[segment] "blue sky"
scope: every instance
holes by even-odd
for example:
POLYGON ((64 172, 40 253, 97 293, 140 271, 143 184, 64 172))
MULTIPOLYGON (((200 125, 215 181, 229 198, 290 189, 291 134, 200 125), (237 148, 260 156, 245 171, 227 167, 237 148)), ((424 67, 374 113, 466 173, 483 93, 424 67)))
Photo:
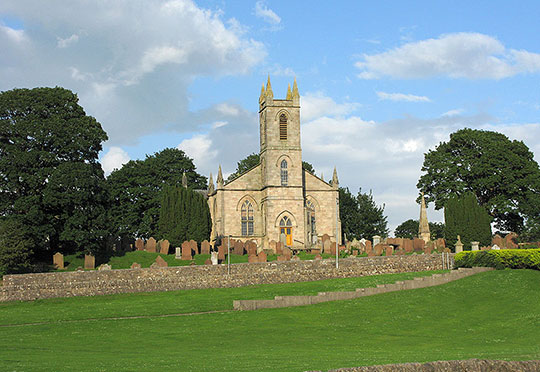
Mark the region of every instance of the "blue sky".
MULTIPOLYGON (((539 161, 540 147, 540 29, 540 2, 464 1, 443 2, 347 1, 334 2, 290 1, 118 1, 112 2, 3 0, 0 9, 0 91, 17 87, 64 86, 79 94, 81 105, 101 122, 109 137, 100 158, 106 173, 130 159, 137 159, 169 147, 181 147, 195 162, 199 171, 207 176, 221 164, 225 173, 234 171, 237 161, 258 150, 257 104, 261 85, 270 74, 275 97, 284 97, 288 85, 296 76, 301 94, 303 157, 328 179, 335 164, 342 184, 353 192, 373 190, 376 202, 385 206, 391 228, 419 214, 416 185, 425 152, 448 139, 449 134, 464 127, 499 131, 526 143, 539 161)), ((429 210, 430 220, 442 220, 442 212, 429 210)))

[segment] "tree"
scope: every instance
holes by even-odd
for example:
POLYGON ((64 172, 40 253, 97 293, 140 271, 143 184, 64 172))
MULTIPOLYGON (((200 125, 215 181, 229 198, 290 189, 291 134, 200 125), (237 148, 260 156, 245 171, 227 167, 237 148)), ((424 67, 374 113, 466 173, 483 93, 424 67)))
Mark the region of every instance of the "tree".
MULTIPOLYGON (((404 238, 411 239, 418 236, 419 228, 419 220, 410 219, 397 226, 394 232, 394 236, 404 238)), ((431 239, 436 239, 444 237, 444 223, 438 222, 429 222, 430 233, 431 239)))
POLYGON ((31 270, 32 242, 25 234, 25 230, 16 217, 0 218, 0 276, 6 274, 27 272, 31 270))
POLYGON ((211 228, 211 221, 209 208, 206 198, 201 194, 189 189, 183 187, 167 186, 162 191, 162 199, 159 220, 159 237, 170 241, 173 246, 179 246, 184 241, 192 239, 199 242, 209 239, 211 228))
POLYGON ((133 238, 138 237, 148 238, 152 236, 159 236, 158 224, 162 199, 161 192, 165 186, 182 186, 182 177, 185 171, 189 189, 207 189, 207 179, 197 173, 192 159, 186 156, 182 150, 172 148, 168 148, 149 156, 142 160, 131 160, 121 168, 112 172, 107 179, 111 200, 111 205, 109 213, 112 234, 116 236, 133 238))
POLYGON ((384 206, 377 206, 374 201, 370 190, 370 194, 362 193, 360 188, 356 197, 350 193, 349 189, 339 187, 339 206, 342 230, 342 234, 346 234, 347 240, 364 238, 369 239, 374 235, 387 236, 389 231, 387 225, 387 218, 384 214, 384 206))
POLYGON ((478 241, 481 245, 486 246, 490 244, 491 240, 491 224, 492 218, 483 207, 478 204, 476 197, 472 192, 468 192, 461 196, 450 198, 447 202, 444 210, 445 222, 445 238, 447 245, 452 246, 456 243, 458 234, 461 237, 461 241, 466 249, 470 249, 470 245, 471 241, 478 241))
POLYGON ((474 193, 480 205, 486 208, 499 229, 517 232, 521 232, 527 219, 540 215, 540 170, 527 146, 521 141, 511 141, 504 135, 496 132, 468 129, 462 129, 450 135, 450 141, 439 144, 435 149, 426 153, 422 169, 425 174, 420 177, 417 187, 425 193, 426 201, 434 201, 436 210, 442 208, 451 197, 463 195, 467 190, 474 193))
POLYGON ((75 94, 68 90, 57 87, 52 88, 17 89, 0 93, 0 209, 2 217, 15 217, 26 238, 30 240, 36 258, 50 260, 50 254, 56 251, 67 252, 78 250, 94 253, 103 249, 106 236, 105 223, 107 197, 103 172, 98 160, 98 154, 107 136, 95 118, 86 115, 75 94))
MULTIPOLYGON (((229 182, 248 171, 256 166, 260 163, 260 154, 252 153, 245 158, 241 160, 237 163, 237 167, 235 171, 227 178, 227 182, 229 182)), ((302 161, 302 168, 312 174, 316 174, 312 164, 305 161, 302 161)))

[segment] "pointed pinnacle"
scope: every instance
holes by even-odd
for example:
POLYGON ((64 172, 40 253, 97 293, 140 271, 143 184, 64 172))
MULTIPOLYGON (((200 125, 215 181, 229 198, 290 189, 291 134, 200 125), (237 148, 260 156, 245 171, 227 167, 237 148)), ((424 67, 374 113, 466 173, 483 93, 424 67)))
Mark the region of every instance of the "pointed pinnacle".
POLYGON ((292 100, 292 94, 290 84, 289 84, 287 89, 286 100, 292 100))
POLYGON ((212 173, 210 173, 208 187, 208 192, 209 194, 213 193, 214 189, 214 186, 212 173))
POLYGON ((261 103, 264 99, 266 93, 265 90, 264 84, 263 82, 261 89, 261 91, 259 100, 261 103))
POLYGON ((217 184, 219 185, 223 185, 223 177, 221 167, 221 165, 219 165, 218 175, 217 180, 217 184))
POLYGON ((337 170, 335 166, 334 168, 332 181, 332 185, 337 188, 337 187, 339 184, 338 176, 337 175, 337 170))
POLYGON ((293 94, 293 98, 300 98, 300 97, 297 84, 296 77, 295 77, 293 85, 293 89, 292 94, 293 94))
POLYGON ((273 99, 273 93, 270 80, 270 76, 268 74, 268 78, 266 88, 266 96, 268 97, 272 97, 273 99))

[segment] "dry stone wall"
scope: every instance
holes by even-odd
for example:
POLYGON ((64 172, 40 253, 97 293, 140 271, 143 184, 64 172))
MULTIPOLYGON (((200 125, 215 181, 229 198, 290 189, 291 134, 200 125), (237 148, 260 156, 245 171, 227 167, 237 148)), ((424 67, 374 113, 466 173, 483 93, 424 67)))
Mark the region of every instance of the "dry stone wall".
POLYGON ((441 254, 423 255, 416 255, 369 257, 360 258, 352 257, 340 260, 339 269, 335 269, 335 261, 331 259, 321 260, 247 263, 231 265, 230 275, 227 275, 227 265, 210 265, 171 267, 157 267, 145 269, 126 269, 118 270, 62 272, 31 274, 5 275, 0 290, 0 301, 31 300, 45 298, 100 295, 120 293, 162 291, 192 289, 230 287, 238 287, 250 285, 310 281, 333 278, 342 278, 381 274, 442 269, 441 254))

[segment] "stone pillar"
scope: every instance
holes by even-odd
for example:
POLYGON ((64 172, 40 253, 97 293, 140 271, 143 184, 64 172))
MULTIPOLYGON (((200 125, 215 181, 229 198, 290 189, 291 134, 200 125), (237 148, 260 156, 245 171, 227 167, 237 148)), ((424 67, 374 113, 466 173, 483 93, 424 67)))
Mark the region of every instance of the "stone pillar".
POLYGON ((373 237, 373 246, 375 246, 381 242, 381 237, 377 235, 376 235, 374 236, 373 237))
POLYGON ((479 249, 479 242, 475 241, 473 242, 471 242, 472 251, 478 251, 479 249))
POLYGON ((458 234, 458 240, 455 244, 455 253, 458 253, 463 251, 463 245, 460 239, 460 237, 458 234))

